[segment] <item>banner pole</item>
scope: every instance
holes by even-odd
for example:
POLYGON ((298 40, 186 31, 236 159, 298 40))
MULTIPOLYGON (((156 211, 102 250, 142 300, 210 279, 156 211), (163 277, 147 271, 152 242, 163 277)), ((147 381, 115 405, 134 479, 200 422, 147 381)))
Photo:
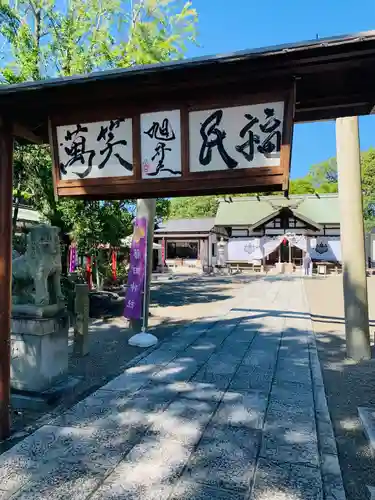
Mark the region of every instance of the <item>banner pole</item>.
POLYGON ((149 300, 150 292, 150 279, 152 275, 152 253, 154 221, 155 214, 156 200, 152 199, 153 200, 138 200, 137 205, 137 217, 145 217, 146 220, 144 266, 144 277, 143 304, 142 312, 138 320, 132 320, 130 324, 136 326, 141 327, 141 331, 132 336, 128 341, 129 345, 146 348, 156 345, 158 341, 157 337, 146 331, 148 327, 149 300))
POLYGON ((142 332, 145 333, 146 331, 146 325, 147 303, 146 296, 147 290, 148 268, 148 227, 149 221, 147 218, 147 222, 145 238, 145 260, 144 273, 143 294, 143 304, 142 302, 143 308, 142 332))

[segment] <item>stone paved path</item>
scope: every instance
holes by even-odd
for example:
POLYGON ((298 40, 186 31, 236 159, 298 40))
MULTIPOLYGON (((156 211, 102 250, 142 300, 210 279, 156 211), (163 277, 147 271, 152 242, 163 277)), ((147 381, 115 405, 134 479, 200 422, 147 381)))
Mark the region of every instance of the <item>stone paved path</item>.
POLYGON ((341 500, 345 498, 314 340, 311 331, 302 280, 260 279, 246 286, 242 297, 227 310, 221 310, 216 318, 190 324, 108 384, 0 456, 0 499, 97 500, 236 500, 244 498, 258 500, 341 500))

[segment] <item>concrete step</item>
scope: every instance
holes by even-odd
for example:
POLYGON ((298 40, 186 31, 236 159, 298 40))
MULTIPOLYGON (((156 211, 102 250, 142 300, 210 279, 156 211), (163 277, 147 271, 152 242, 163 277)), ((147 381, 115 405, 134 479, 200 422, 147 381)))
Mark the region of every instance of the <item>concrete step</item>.
POLYGON ((362 423, 365 434, 368 438, 373 455, 375 455, 375 407, 358 407, 358 411, 359 417, 362 423))

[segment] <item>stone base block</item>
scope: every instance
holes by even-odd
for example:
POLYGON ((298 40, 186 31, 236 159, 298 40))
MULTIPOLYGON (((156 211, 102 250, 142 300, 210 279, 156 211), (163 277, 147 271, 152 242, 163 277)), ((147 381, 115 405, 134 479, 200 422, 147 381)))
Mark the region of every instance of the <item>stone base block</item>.
POLYGON ((63 312, 53 318, 27 317, 13 317, 11 327, 11 387, 18 390, 34 392, 43 392, 61 380, 67 375, 68 367, 68 329, 69 325, 67 313, 63 312))
POLYGON ((280 262, 277 262, 275 265, 276 273, 281 274, 283 274, 285 271, 285 267, 284 263, 280 262))
POLYGON ((294 268, 292 263, 285 263, 284 266, 284 272, 287 274, 292 274, 294 272, 294 268))

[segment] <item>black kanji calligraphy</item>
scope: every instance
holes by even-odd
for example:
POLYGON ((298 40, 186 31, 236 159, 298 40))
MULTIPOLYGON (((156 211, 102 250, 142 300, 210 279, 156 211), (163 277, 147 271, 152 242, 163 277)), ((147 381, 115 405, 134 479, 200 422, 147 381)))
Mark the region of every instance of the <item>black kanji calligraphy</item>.
MULTIPOLYGON (((88 166, 83 173, 75 172, 76 175, 82 179, 86 177, 91 173, 93 160, 95 156, 95 151, 86 149, 87 138, 83 135, 88 132, 88 128, 77 124, 75 130, 67 130, 65 137, 65 141, 72 141, 70 147, 64 146, 65 154, 70 158, 66 163, 60 162, 60 168, 61 174, 66 175, 67 173, 67 168, 78 163, 88 166)), ((60 146, 64 145, 61 142, 60 146)))
POLYGON ((159 122, 153 122, 152 126, 146 131, 143 132, 151 138, 161 141, 171 141, 175 140, 175 134, 169 121, 167 118, 164 118, 161 125, 159 122))
POLYGON ((155 169, 152 173, 148 169, 148 163, 145 164, 146 168, 145 170, 148 176, 156 176, 161 172, 168 172, 173 175, 181 175, 181 172, 168 167, 165 163, 167 154, 172 153, 172 144, 176 139, 176 135, 168 118, 164 118, 161 123, 156 121, 152 124, 150 128, 143 132, 151 139, 157 141, 154 149, 155 153, 150 160, 153 162, 157 159, 157 164, 155 169))
POLYGON ((275 117, 275 112, 273 108, 265 108, 264 112, 266 119, 264 124, 260 124, 260 119, 250 114, 246 114, 244 115, 248 122, 246 124, 241 130, 239 134, 242 139, 246 138, 246 141, 241 144, 236 146, 235 149, 243 155, 247 161, 251 162, 253 160, 256 151, 266 156, 272 153, 280 152, 281 144, 281 133, 279 129, 281 124, 281 121, 275 117), (254 132, 254 127, 259 124, 259 131, 267 135, 264 139, 260 134, 254 132))
POLYGON ((246 141, 240 145, 235 146, 236 151, 242 153, 246 160, 250 162, 254 159, 255 145, 260 144, 260 139, 259 135, 255 134, 252 129, 259 121, 258 117, 254 117, 250 114, 245 114, 245 118, 249 121, 241 130, 239 134, 241 138, 247 137, 246 141))
POLYGON ((201 125, 200 130, 200 134, 203 140, 199 155, 199 161, 201 165, 206 166, 210 164, 212 159, 212 151, 215 147, 228 168, 233 169, 238 165, 238 162, 229 155, 226 150, 223 143, 226 136, 225 130, 218 128, 221 123, 223 115, 223 110, 217 110, 210 115, 201 125))
POLYGON ((132 164, 123 158, 120 153, 114 151, 120 146, 127 146, 127 141, 124 139, 115 140, 115 135, 113 131, 119 127, 120 123, 126 121, 123 119, 117 119, 110 121, 108 126, 102 126, 99 133, 97 137, 98 142, 104 141, 106 145, 103 149, 99 151, 101 156, 105 155, 104 159, 98 165, 98 169, 103 169, 113 155, 124 168, 129 171, 133 170, 132 164))
POLYGON ((153 162, 158 157, 158 161, 155 172, 149 172, 148 175, 151 176, 157 176, 161 171, 166 172, 168 172, 174 175, 178 175, 181 173, 180 172, 166 167, 164 163, 167 150, 168 151, 170 152, 173 150, 167 146, 166 144, 162 142, 158 142, 155 148, 155 154, 151 159, 153 162))
POLYGON ((272 153, 280 152, 281 146, 281 132, 279 128, 281 124, 281 121, 275 117, 275 112, 273 108, 265 108, 264 112, 266 117, 265 123, 259 125, 260 130, 265 134, 268 134, 266 138, 259 144, 258 149, 259 152, 265 155, 268 155, 272 153))

